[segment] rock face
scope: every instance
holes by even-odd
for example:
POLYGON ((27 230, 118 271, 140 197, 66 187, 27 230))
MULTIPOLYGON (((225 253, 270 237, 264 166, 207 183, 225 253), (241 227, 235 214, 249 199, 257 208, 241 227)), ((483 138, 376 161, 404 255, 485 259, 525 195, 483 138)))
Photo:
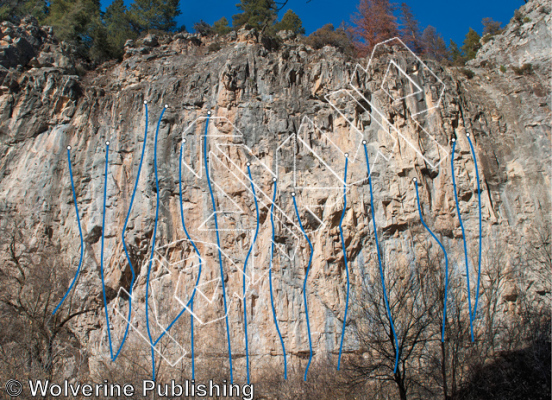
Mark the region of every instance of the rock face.
POLYGON ((475 60, 470 61, 469 65, 481 66, 487 63, 500 67, 501 65, 507 67, 513 66, 520 67, 524 64, 532 64, 536 68, 549 75, 552 62, 552 56, 550 52, 550 43, 551 7, 550 2, 544 1, 531 1, 518 10, 502 34, 494 37, 479 50, 475 60))
MULTIPOLYGON (((260 366, 281 367, 282 350, 272 314, 270 283, 272 277, 275 311, 290 365, 303 369, 310 353, 303 295, 307 297, 312 344, 315 357, 339 352, 348 280, 338 228, 341 219, 353 295, 367 279, 379 279, 367 171, 362 140, 366 140, 371 166, 375 216, 382 253, 388 269, 415 268, 416 252, 412 227, 421 227, 413 181, 417 177, 425 221, 442 240, 456 269, 464 269, 462 235, 456 212, 451 165, 452 139, 457 141, 454 166, 459 201, 472 260, 477 262, 478 206, 476 171, 466 134, 470 133, 479 167, 482 206, 483 258, 490 248, 515 249, 526 232, 537 223, 547 224, 550 213, 550 72, 547 66, 551 10, 537 0, 523 7, 534 22, 523 28, 521 39, 511 23, 504 34, 485 46, 472 67, 476 76, 469 80, 455 69, 428 62, 426 66, 398 44, 379 47, 373 60, 349 60, 330 46, 316 52, 296 40, 279 43, 276 51, 251 31, 241 31, 230 41, 179 34, 171 38, 147 38, 141 49, 128 42, 122 63, 108 63, 81 78, 59 60, 40 61, 45 53, 63 54, 62 44, 44 42, 18 57, 18 68, 2 59, 0 95, 0 200, 13 206, 36 232, 48 232, 62 244, 71 264, 78 263, 79 236, 68 166, 68 145, 85 244, 85 259, 74 302, 93 296, 101 299, 100 260, 106 140, 109 144, 104 261, 105 279, 114 344, 118 345, 124 332, 131 273, 121 238, 123 233, 135 274, 132 328, 128 340, 148 348, 145 311, 147 280, 152 336, 158 337, 189 300, 199 273, 199 262, 181 220, 201 255, 201 277, 194 304, 196 364, 213 355, 226 356, 228 319, 235 374, 241 379, 245 373, 243 278, 246 284, 248 347, 254 375, 260 366), (512 71, 500 72, 498 42, 523 53, 537 67, 532 75, 517 75, 512 71), (304 292, 310 248, 297 219, 292 193, 296 193, 297 212, 314 249, 304 292), (277 178, 274 213, 275 229, 272 263, 271 202, 275 186, 273 178, 277 178), (347 208, 343 214, 343 191, 347 152, 347 208), (135 197, 133 191, 144 145, 145 153, 135 197), (182 175, 182 204, 178 187, 182 175), (135 199, 126 224, 131 198, 135 199)), ((91 371, 109 357, 104 314, 83 318, 74 329, 88 354, 91 371)), ((185 314, 158 345, 171 364, 190 354, 189 313, 185 314)), ((501 310, 515 312, 515 296, 505 292, 501 310)), ((344 352, 361 351, 351 335, 345 335, 344 352)), ((14 38, 7 48, 20 48, 14 38)))

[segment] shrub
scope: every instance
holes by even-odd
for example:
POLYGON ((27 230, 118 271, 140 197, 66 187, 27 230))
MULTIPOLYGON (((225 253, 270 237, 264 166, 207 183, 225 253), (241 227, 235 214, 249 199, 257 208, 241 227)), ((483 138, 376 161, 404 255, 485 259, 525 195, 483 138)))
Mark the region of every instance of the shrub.
POLYGON ((203 36, 210 36, 215 34, 214 28, 209 24, 206 22, 202 20, 198 22, 194 23, 193 27, 195 31, 196 32, 203 36))
POLYGON ((218 52, 222 47, 220 43, 218 42, 213 42, 215 43, 211 43, 208 47, 208 51, 211 53, 212 52, 218 52))
POLYGON ((507 70, 505 66, 503 65, 500 66, 500 70, 502 73, 506 73, 507 70))
POLYGON ((482 24, 484 27, 483 34, 484 36, 489 34, 489 35, 493 36, 498 34, 502 32, 502 31, 501 25, 502 23, 498 21, 495 21, 491 18, 485 18, 482 20, 482 24))
POLYGON ((461 67, 460 72, 469 79, 472 79, 475 75, 475 73, 471 70, 467 68, 462 68, 461 67))
POLYGON ((519 68, 514 66, 512 66, 512 70, 514 71, 516 75, 520 76, 525 75, 529 75, 533 73, 533 69, 532 64, 527 63, 525 64, 524 64, 520 67, 519 68))
POLYGON ((526 23, 528 23, 532 21, 532 20, 531 18, 526 16, 526 17, 523 18, 523 22, 526 23))
POLYGON ((320 49, 327 45, 335 47, 345 54, 353 54, 354 50, 353 44, 344 29, 339 28, 335 30, 333 24, 327 24, 310 35, 304 40, 306 44, 316 49, 320 49))
POLYGON ((222 18, 215 22, 214 23, 212 28, 214 32, 220 35, 225 35, 232 31, 232 29, 229 25, 229 24, 228 20, 224 17, 222 17, 222 18))
POLYGON ((481 41, 484 45, 485 44, 490 41, 494 38, 494 35, 488 34, 484 35, 481 39, 481 41))

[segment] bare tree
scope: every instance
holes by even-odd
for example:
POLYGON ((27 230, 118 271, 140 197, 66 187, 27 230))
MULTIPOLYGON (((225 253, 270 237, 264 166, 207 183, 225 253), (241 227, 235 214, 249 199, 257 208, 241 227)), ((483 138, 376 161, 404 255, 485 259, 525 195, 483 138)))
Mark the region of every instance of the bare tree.
POLYGON ((394 383, 402 400, 406 399, 409 392, 413 390, 435 396, 435 387, 429 384, 422 371, 431 365, 430 350, 439 340, 440 324, 439 304, 443 299, 440 276, 443 272, 430 243, 425 241, 418 241, 421 245, 417 251, 420 256, 410 265, 396 266, 389 260, 385 262, 384 271, 389 301, 389 310, 394 322, 398 343, 397 349, 383 295, 383 287, 379 278, 365 281, 355 303, 354 330, 361 346, 365 351, 364 356, 352 357, 349 361, 352 384, 361 384, 370 380, 394 383), (396 352, 400 353, 397 371, 394 371, 396 352))
POLYGON ((69 326, 74 319, 86 313, 95 311, 98 305, 93 302, 86 304, 75 304, 68 298, 66 304, 53 316, 53 310, 67 286, 69 269, 64 263, 60 246, 53 243, 51 239, 51 232, 46 228, 43 235, 31 234, 20 218, 3 218, 3 224, 0 235, 1 254, 0 275, 0 323, 2 327, 2 334, 0 338, 0 359, 3 366, 0 370, 2 375, 11 375, 17 373, 19 377, 43 377, 51 379, 63 370, 64 362, 71 357, 78 364, 84 364, 83 355, 80 350, 80 344, 69 326))

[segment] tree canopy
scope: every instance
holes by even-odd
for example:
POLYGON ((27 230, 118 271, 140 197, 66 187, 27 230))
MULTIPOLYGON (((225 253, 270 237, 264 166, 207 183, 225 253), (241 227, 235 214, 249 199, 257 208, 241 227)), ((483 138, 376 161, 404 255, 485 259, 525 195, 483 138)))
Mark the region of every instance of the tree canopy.
MULTIPOLYGON (((123 0, 113 0, 103 13, 100 8, 100 0, 3 0, 0 6, 0 21, 18 22, 24 16, 31 15, 37 18, 40 24, 52 25, 57 37, 76 46, 82 56, 97 61, 113 58, 123 58, 125 41, 134 39, 151 31, 185 31, 185 27, 176 28, 176 17, 181 14, 178 0, 135 0, 129 5, 123 0)), ((452 40, 448 49, 442 36, 431 25, 422 30, 409 5, 404 2, 399 6, 389 0, 359 0, 358 10, 351 18, 352 26, 336 29, 329 23, 311 34, 307 42, 318 48, 329 43, 349 53, 353 42, 357 55, 366 57, 377 43, 399 36, 411 50, 418 54, 459 65, 475 57, 482 44, 501 32, 501 23, 489 18, 483 19, 483 38, 471 27, 460 49, 452 40)), ((289 8, 278 22, 278 12, 288 4, 288 0, 240 0, 236 6, 239 12, 232 16, 232 23, 224 16, 211 25, 201 19, 193 25, 195 31, 206 36, 216 34, 223 35, 246 26, 270 36, 281 30, 291 31, 298 35, 305 35, 306 31, 299 16, 289 8)))
POLYGON ((128 11, 128 17, 134 31, 139 33, 150 30, 164 30, 166 31, 174 29, 176 26, 175 18, 181 14, 179 7, 179 0, 135 0, 128 11))
POLYGON ((242 1, 235 6, 243 12, 233 15, 233 26, 237 29, 247 24, 253 28, 261 30, 274 24, 277 18, 277 5, 274 0, 240 0, 242 1))
POLYGON ((222 35, 229 33, 233 29, 229 26, 229 22, 226 17, 223 17, 217 21, 213 24, 213 29, 215 33, 222 35))
POLYGON ((305 35, 305 29, 302 24, 302 22, 298 15, 294 13, 290 8, 282 18, 280 22, 276 23, 275 27, 277 31, 288 30, 300 35, 305 35))
POLYGON ((399 36, 399 28, 397 18, 394 14, 396 10, 396 6, 388 0, 361 0, 358 8, 358 12, 353 15, 352 21, 354 25, 351 29, 354 39, 354 43, 360 56, 365 56, 370 53, 376 44, 388 39, 399 36))
POLYGON ((474 30, 470 27, 463 44, 462 49, 466 57, 467 61, 475 58, 478 50, 481 48, 480 38, 481 39, 480 35, 474 30))
POLYGON ((423 45, 418 21, 413 14, 411 8, 407 4, 403 2, 400 7, 401 19, 401 27, 400 31, 402 38, 406 45, 410 47, 413 51, 417 53, 421 53, 423 49, 423 45))

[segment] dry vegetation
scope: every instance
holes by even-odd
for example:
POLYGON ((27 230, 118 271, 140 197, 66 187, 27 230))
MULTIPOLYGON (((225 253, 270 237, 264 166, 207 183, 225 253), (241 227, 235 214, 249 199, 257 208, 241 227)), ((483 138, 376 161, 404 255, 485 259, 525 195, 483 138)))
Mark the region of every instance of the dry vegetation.
MULTIPOLYGON (((399 338, 399 367, 393 374, 396 348, 382 294, 379 276, 366 276, 364 285, 353 295, 350 330, 363 350, 345 355, 341 372, 335 370, 335 354, 317 358, 310 369, 308 382, 303 382, 303 371, 291 366, 288 380, 284 381, 280 369, 266 368, 256 372, 255 399, 414 399, 425 398, 460 399, 542 399, 550 397, 550 269, 552 257, 550 232, 546 228, 535 229, 526 237, 515 257, 497 248, 487 246, 484 250, 480 300, 474 326, 475 342, 470 341, 469 318, 465 301, 465 275, 450 263, 445 341, 441 341, 444 292, 444 262, 442 250, 417 228, 413 228, 416 258, 410 269, 399 273, 392 266, 392 260, 383 260, 391 312, 399 338), (539 283, 542 290, 523 290, 529 282, 539 283)), ((41 234, 30 234, 24 223, 16 218, 3 218, 1 239, 0 322, 3 328, 0 337, 0 382, 16 377, 21 380, 42 378, 58 381, 71 377, 83 382, 99 382, 103 381, 131 383, 140 388, 143 379, 150 379, 151 369, 149 352, 140 341, 129 340, 116 363, 108 362, 96 365, 91 376, 86 350, 76 337, 77 322, 83 314, 97 312, 101 304, 94 295, 85 303, 69 298, 54 317, 51 312, 67 289, 74 267, 61 257, 62 252, 46 231, 41 234)), ((212 354, 199 354, 196 363, 196 383, 212 379, 217 383, 229 378, 225 357, 216 357, 216 349, 212 354)), ((178 366, 170 367, 158 357, 156 368, 159 381, 184 381, 190 378, 190 358, 185 358, 178 366)))

